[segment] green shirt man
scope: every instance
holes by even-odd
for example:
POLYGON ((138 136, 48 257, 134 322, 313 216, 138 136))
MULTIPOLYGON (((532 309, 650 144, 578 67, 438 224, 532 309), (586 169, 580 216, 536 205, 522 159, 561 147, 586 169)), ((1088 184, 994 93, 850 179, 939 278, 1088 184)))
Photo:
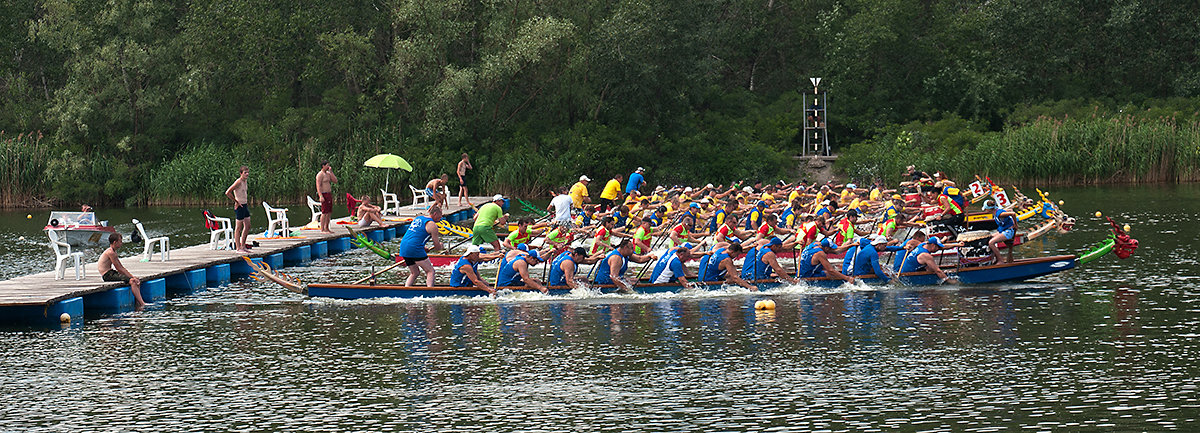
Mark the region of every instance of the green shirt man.
POLYGON ((500 242, 494 230, 494 224, 507 224, 507 217, 503 212, 502 206, 505 198, 501 195, 497 194, 493 198, 492 202, 485 204, 478 209, 475 222, 473 229, 472 242, 473 245, 480 245, 486 243, 490 243, 494 247, 493 251, 500 249, 500 242))

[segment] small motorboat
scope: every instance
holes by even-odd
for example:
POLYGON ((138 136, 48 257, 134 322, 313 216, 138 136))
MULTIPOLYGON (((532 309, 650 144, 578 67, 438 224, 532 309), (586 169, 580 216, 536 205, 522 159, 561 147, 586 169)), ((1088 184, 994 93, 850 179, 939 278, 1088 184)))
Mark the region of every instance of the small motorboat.
POLYGON ((83 246, 92 246, 105 244, 109 235, 116 232, 115 228, 108 226, 108 221, 97 221, 94 211, 81 212, 55 211, 51 212, 46 225, 43 231, 56 231, 60 240, 72 245, 83 246))

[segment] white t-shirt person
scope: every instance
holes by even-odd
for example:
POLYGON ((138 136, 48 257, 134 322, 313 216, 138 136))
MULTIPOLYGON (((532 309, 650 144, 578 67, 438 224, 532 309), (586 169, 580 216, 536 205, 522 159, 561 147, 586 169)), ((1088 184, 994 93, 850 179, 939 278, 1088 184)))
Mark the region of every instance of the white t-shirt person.
POLYGON ((555 214, 554 222, 557 224, 567 224, 571 223, 571 214, 572 200, 569 194, 559 194, 551 201, 550 205, 554 208, 555 214))

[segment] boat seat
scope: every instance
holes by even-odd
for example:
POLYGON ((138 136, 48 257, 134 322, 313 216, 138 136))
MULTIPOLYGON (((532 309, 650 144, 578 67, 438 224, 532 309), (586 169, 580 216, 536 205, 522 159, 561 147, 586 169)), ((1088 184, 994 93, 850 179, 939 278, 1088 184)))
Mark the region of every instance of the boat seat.
POLYGON ((233 233, 231 220, 228 218, 213 216, 209 211, 204 211, 204 215, 206 219, 206 227, 210 228, 210 249, 214 250, 225 249, 231 249, 233 244, 233 233))
POLYGON ((321 214, 321 203, 310 196, 306 196, 307 204, 310 209, 311 213, 311 219, 310 224, 318 224, 320 220, 321 214))
POLYGON ((140 235, 143 239, 145 244, 143 253, 145 262, 152 260, 156 248, 160 254, 160 261, 165 261, 169 260, 169 254, 170 250, 168 237, 163 237, 151 238, 147 235, 141 222, 137 219, 131 220, 135 225, 140 235))
POLYGON ((267 202, 263 201, 262 204, 267 214, 268 222, 268 226, 267 230, 264 234, 265 237, 274 237, 277 226, 281 237, 286 237, 290 235, 290 228, 287 213, 288 209, 284 208, 275 208, 269 205, 267 202))
POLYGON ((385 190, 381 189, 382 199, 381 214, 386 215, 399 215, 400 203, 397 194, 389 193, 385 190))
POLYGON ((66 263, 69 259, 74 259, 75 275, 75 279, 80 280, 86 276, 86 267, 81 264, 83 252, 72 252, 69 244, 60 241, 58 234, 55 230, 46 230, 49 237, 49 246, 54 252, 56 256, 55 279, 60 280, 65 277, 66 263))

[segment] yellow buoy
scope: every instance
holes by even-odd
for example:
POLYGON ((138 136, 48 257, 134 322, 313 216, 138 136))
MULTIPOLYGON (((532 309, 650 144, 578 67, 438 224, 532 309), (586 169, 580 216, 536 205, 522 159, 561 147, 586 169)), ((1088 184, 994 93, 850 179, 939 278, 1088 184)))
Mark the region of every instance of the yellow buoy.
POLYGON ((61 314, 59 318, 61 323, 67 323, 71 322, 71 317, 69 313, 65 312, 61 314))
POLYGON ((1123 230, 1127 232, 1128 232, 1131 230, 1131 226, 1129 224, 1125 224, 1123 227, 1123 230))
POLYGON ((769 299, 763 301, 763 308, 767 310, 774 310, 776 307, 775 301, 769 299))
POLYGON ((755 309, 757 310, 761 310, 765 309, 765 303, 763 300, 759 300, 755 302, 755 309))
POLYGON ((1095 217, 1098 218, 1102 217, 1102 212, 1100 211, 1096 211, 1095 213, 1095 217))
POLYGON ((27 219, 32 219, 32 215, 31 214, 27 214, 27 219))
POLYGON ((1058 203, 1058 205, 1062 206, 1064 203, 1064 201, 1063 200, 1059 200, 1058 203))

